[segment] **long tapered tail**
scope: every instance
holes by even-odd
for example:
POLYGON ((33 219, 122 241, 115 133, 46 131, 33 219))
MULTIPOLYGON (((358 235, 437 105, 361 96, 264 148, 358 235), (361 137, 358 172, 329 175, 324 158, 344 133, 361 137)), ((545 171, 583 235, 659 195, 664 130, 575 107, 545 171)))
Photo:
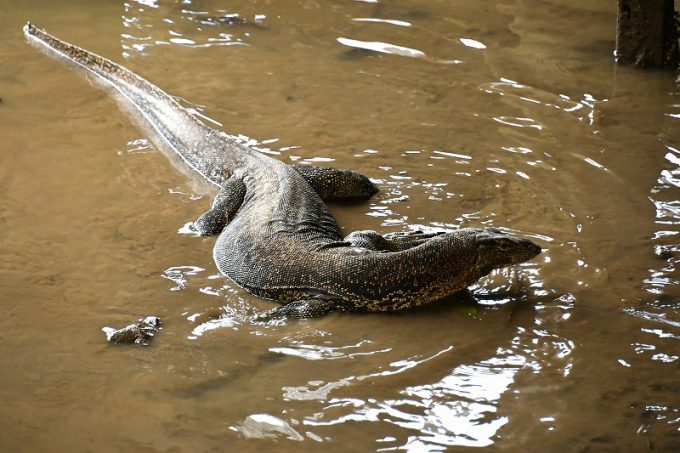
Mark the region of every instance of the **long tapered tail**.
MULTIPOLYGON (((36 27, 29 22, 24 27, 24 33, 29 40, 66 59, 96 76, 98 80, 111 87, 123 97, 126 103, 135 109, 162 140, 194 170, 209 181, 218 184, 222 183, 224 175, 215 173, 217 159, 224 161, 224 138, 216 131, 210 128, 196 118, 169 95, 153 84, 117 63, 74 45, 63 41, 36 27)), ((237 145, 230 148, 231 153, 247 151, 247 149, 236 149, 237 145)), ((229 167, 228 162, 223 162, 221 168, 229 167)))

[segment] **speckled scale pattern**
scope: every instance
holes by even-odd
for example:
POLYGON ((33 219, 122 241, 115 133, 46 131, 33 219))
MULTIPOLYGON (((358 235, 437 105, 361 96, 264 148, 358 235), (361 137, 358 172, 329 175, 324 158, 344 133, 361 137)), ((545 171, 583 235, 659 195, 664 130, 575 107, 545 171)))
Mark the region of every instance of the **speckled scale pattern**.
POLYGON ((304 307, 300 302, 319 302, 319 312, 326 312, 329 305, 347 311, 383 311, 398 310, 427 303, 463 289, 494 269, 528 260, 540 252, 540 248, 528 240, 514 238, 497 230, 466 229, 432 236, 416 234, 411 242, 408 236, 382 237, 373 232, 364 234, 367 246, 360 246, 362 235, 357 233, 344 241, 335 221, 322 199, 365 197, 377 191, 365 176, 350 171, 330 168, 292 167, 248 148, 200 122, 163 91, 130 71, 108 60, 62 41, 28 24, 24 29, 27 36, 97 76, 116 90, 182 159, 206 179, 221 187, 237 182, 242 203, 227 203, 231 220, 219 234, 213 253, 218 269, 226 276, 257 296, 304 307), (370 244, 388 244, 380 249, 370 244))
MULTIPOLYGON (((420 246, 398 252, 383 252, 369 251, 352 247, 334 247, 318 251, 314 251, 314 242, 303 235, 294 235, 274 249, 267 250, 267 259, 248 263, 225 254, 216 255, 218 266, 238 283, 257 295, 286 302, 301 299, 315 298, 341 301, 340 307, 345 310, 384 311, 397 310, 423 304, 463 289, 473 283, 481 276, 476 266, 475 230, 462 230, 439 236, 420 246), (306 255, 307 259, 294 258, 306 255)), ((222 251, 226 248, 217 247, 222 251)))

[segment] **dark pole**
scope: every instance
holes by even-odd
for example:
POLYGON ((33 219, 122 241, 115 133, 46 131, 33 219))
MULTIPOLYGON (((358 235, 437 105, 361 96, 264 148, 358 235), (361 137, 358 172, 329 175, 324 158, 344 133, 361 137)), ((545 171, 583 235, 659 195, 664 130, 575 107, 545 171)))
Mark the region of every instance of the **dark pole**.
POLYGON ((630 63, 642 67, 656 66, 677 69, 679 60, 677 24, 674 7, 674 0, 618 0, 618 10, 616 52, 617 61, 621 63, 630 63))

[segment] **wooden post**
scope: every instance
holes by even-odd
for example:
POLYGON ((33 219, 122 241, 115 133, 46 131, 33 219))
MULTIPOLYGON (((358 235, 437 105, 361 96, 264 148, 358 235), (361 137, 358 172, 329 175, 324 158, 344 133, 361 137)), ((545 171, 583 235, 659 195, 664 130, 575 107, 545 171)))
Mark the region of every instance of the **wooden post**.
POLYGON ((674 6, 674 0, 618 0, 618 10, 616 52, 617 61, 621 63, 631 63, 641 67, 660 66, 676 69, 679 61, 678 42, 678 34, 674 6))

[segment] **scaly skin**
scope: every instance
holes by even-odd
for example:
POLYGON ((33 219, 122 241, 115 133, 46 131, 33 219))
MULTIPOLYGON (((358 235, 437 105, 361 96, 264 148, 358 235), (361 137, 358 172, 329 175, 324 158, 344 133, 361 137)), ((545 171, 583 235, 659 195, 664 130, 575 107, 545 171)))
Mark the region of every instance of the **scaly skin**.
POLYGON ((409 233, 382 236, 372 231, 353 233, 343 240, 338 227, 322 199, 371 196, 377 190, 364 176, 347 170, 295 168, 253 150, 200 122, 163 91, 137 75, 109 60, 62 41, 27 23, 24 31, 30 41, 41 45, 90 72, 117 92, 194 171, 221 188, 212 208, 194 223, 201 234, 219 234, 213 253, 218 269, 226 276, 256 296, 275 300, 285 305, 266 313, 261 319, 320 316, 330 311, 392 311, 425 304, 464 289, 494 269, 520 263, 540 254, 540 247, 528 240, 515 238, 494 229, 466 229, 440 234, 409 233))

